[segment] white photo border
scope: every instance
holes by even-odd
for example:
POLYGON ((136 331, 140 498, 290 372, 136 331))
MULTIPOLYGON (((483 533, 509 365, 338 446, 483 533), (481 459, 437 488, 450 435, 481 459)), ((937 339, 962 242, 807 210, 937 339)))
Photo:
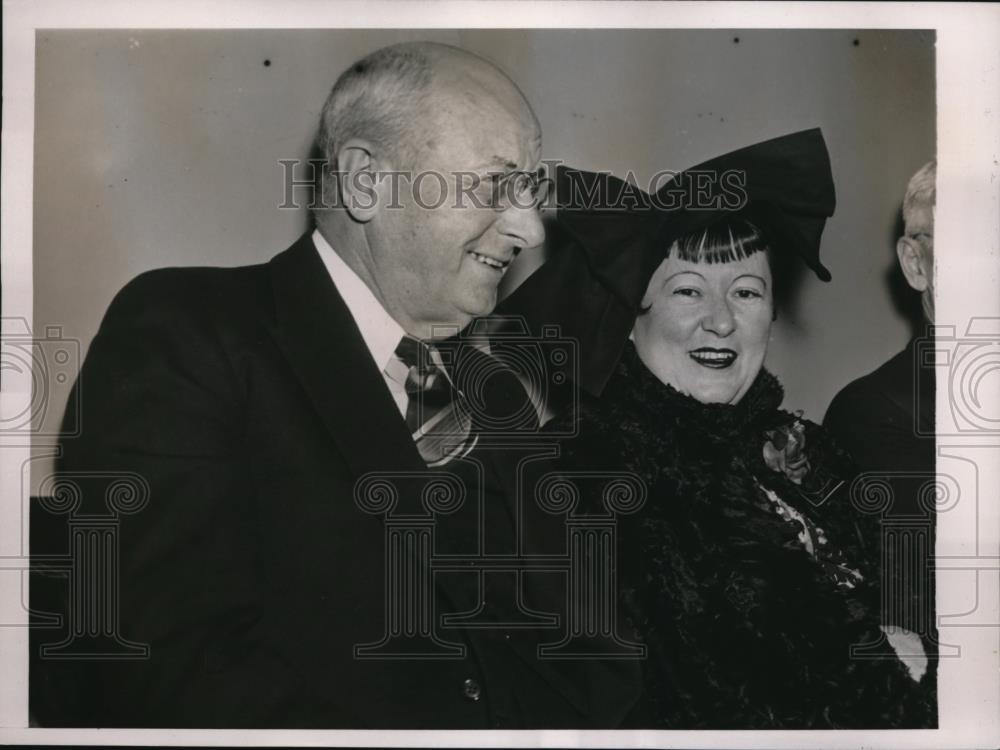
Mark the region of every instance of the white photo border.
MULTIPOLYGON (((3 286, 2 317, 32 319, 32 214, 35 30, 47 28, 429 28, 528 28, 685 28, 936 29, 938 201, 936 216, 938 291, 939 318, 960 323, 1000 312, 1000 7, 952 3, 820 3, 390 2, 386 3, 286 1, 279 4, 260 0, 104 2, 4 0, 3 37, 2 212, 0 247, 3 286)), ((997 562, 1000 503, 980 506, 978 541, 954 535, 962 519, 952 513, 941 517, 937 555, 984 562, 977 574, 994 583, 980 586, 980 599, 973 603, 986 626, 941 628, 942 638, 978 658, 942 659, 939 670, 939 730, 726 732, 722 731, 396 731, 308 730, 294 731, 61 729, 27 728, 27 629, 0 627, 0 743, 73 744, 267 745, 497 747, 712 747, 949 748, 994 747, 1000 744, 1000 566, 997 562)), ((20 517, 21 468, 29 456, 29 446, 4 446, 0 453, 0 496, 5 498, 0 519, 0 579, 19 578, 4 569, 4 560, 19 554, 22 529, 2 520, 20 517)), ((1000 440, 970 435, 948 449, 969 449, 979 460, 980 485, 962 491, 997 498, 1000 440)), ((15 414, 31 397, 31 373, 3 372, 2 412, 15 414)), ((938 587, 938 612, 959 612, 969 605, 964 594, 938 587)), ((20 606, 21 586, 0 582, 0 616, 20 606)), ((938 388, 938 413, 947 408, 947 392, 938 388)))

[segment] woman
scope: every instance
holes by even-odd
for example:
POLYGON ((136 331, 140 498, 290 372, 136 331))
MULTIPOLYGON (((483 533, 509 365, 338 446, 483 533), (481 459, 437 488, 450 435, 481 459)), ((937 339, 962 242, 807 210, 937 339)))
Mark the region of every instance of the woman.
POLYGON ((560 304, 585 319, 596 303, 600 319, 582 331, 581 405, 546 425, 553 434, 577 434, 562 444, 561 471, 629 471, 643 480, 648 491, 645 505, 618 525, 620 608, 648 650, 644 664, 645 714, 636 724, 676 728, 814 728, 934 726, 932 697, 896 655, 879 630, 879 521, 852 508, 846 490, 850 464, 815 424, 781 409, 783 389, 763 365, 775 312, 775 295, 789 292, 791 261, 798 255, 824 279, 830 276, 817 257, 820 231, 833 206, 833 188, 825 146, 818 131, 808 131, 729 154, 699 171, 746 170, 747 201, 738 209, 666 213, 654 209, 617 213, 561 210, 559 220, 578 244, 555 262, 572 277, 567 257, 585 258, 582 272, 607 292, 605 301, 596 301, 593 283, 582 282, 589 300, 563 298, 560 304), (851 658, 852 646, 871 658, 851 658))

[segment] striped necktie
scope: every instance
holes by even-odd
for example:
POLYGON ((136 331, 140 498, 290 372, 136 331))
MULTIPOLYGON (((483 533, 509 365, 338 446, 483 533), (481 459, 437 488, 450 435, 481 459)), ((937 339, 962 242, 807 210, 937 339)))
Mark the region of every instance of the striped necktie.
POLYGON ((407 369, 404 386, 408 399, 406 414, 406 423, 421 456, 429 467, 440 466, 469 452, 476 442, 476 437, 472 430, 472 415, 461 392, 456 389, 445 370, 439 363, 434 347, 405 334, 394 352, 407 369))

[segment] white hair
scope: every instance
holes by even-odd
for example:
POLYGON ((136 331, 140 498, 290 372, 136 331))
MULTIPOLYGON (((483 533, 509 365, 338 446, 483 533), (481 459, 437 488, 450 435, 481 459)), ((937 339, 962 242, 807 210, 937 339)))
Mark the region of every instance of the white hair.
POLYGON ((911 178, 907 187, 903 202, 902 212, 905 226, 909 226, 916 217, 917 212, 927 209, 932 209, 936 199, 936 158, 922 166, 911 178))
POLYGON ((378 146, 386 154, 397 161, 399 167, 408 166, 415 157, 415 134, 426 122, 424 107, 433 76, 433 66, 428 43, 403 43, 379 49, 356 62, 337 79, 323 107, 317 142, 330 170, 336 170, 336 155, 343 144, 353 138, 363 138, 378 146))

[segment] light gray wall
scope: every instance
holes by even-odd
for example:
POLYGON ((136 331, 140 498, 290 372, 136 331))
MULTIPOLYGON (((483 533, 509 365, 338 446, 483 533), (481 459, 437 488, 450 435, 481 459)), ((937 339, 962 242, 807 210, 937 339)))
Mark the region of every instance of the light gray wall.
MULTIPOLYGON (((819 420, 837 389, 905 346, 910 328, 890 298, 887 273, 894 265, 893 243, 900 201, 908 177, 935 153, 934 32, 850 31, 475 30, 471 31, 208 31, 61 31, 37 33, 34 241, 34 330, 57 324, 86 349, 112 296, 128 279, 149 268, 176 265, 238 265, 266 260, 290 244, 307 225, 306 211, 281 210, 283 179, 278 159, 307 157, 320 109, 335 76, 355 59, 384 44, 411 39, 432 39, 460 45, 495 60, 518 82, 535 108, 544 132, 543 155, 586 168, 635 173, 641 181, 662 169, 679 170, 734 148, 804 128, 822 126, 830 150, 839 204, 824 236, 822 254, 835 279, 827 285, 809 277, 794 315, 780 318, 767 364, 786 385, 786 405, 819 420)), ((69 387, 56 384, 44 420, 49 429, 57 425, 69 387)), ((540 253, 524 254, 509 276, 516 282, 540 260, 540 253)))

